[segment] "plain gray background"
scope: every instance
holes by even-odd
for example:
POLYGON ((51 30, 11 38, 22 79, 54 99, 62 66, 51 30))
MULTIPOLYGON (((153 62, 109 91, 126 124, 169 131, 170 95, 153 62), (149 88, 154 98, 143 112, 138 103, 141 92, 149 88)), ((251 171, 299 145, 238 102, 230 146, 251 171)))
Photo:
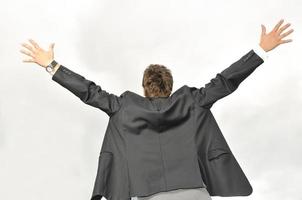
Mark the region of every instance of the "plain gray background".
POLYGON ((55 42, 55 59, 65 66, 102 86, 106 91, 119 95, 127 89, 143 95, 141 84, 144 69, 151 63, 163 64, 171 69, 174 80, 173 92, 184 84, 197 87, 202 87, 220 72, 241 57, 259 42, 262 22, 269 32, 281 18, 291 23, 295 31, 289 36, 293 42, 282 45, 269 53, 269 59, 244 81, 234 93, 215 103, 212 111, 228 143, 254 188, 253 195, 246 197, 213 197, 213 199, 282 200, 302 199, 300 186, 302 175, 301 144, 302 140, 301 131, 302 105, 301 56, 302 0, 256 0, 250 1, 230 0, 226 1, 156 0, 149 1, 141 0, 85 0, 80 1, 40 0, 1 0, 0 15, 1 34, 0 69, 0 199, 11 200, 19 199, 34 200, 57 200, 66 199, 81 200, 90 198, 96 173, 98 156, 109 117, 100 110, 82 103, 77 97, 53 81, 45 69, 35 64, 21 63, 26 56, 19 52, 22 42, 28 42, 29 37, 35 40, 46 50, 51 42, 55 42))

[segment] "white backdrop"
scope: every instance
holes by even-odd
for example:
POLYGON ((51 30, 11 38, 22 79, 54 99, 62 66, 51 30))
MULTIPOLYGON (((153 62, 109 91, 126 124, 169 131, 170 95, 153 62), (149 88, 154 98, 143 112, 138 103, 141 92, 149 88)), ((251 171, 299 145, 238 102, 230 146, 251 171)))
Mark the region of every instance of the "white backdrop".
POLYGON ((261 23, 266 25, 268 32, 282 18, 295 30, 288 38, 294 41, 278 47, 269 53, 269 59, 264 63, 240 85, 237 91, 215 103, 212 111, 227 141, 255 190, 249 197, 213 197, 213 199, 282 200, 302 199, 301 189, 302 173, 301 147, 302 137, 301 131, 302 107, 301 54, 302 0, 256 0, 250 1, 230 0, 226 1, 158 0, 147 1, 141 0, 81 0, 51 0, 1 0, 0 15, 1 34, 0 45, 0 199, 7 200, 23 199, 30 200, 60 200, 66 199, 81 200, 90 198, 96 173, 98 156, 108 120, 107 114, 83 103, 78 98, 55 82, 51 80, 51 76, 40 66, 21 62, 26 56, 20 53, 21 44, 31 37, 46 49, 51 42, 55 42, 55 59, 65 66, 102 86, 106 90, 117 95, 128 89, 143 96, 141 84, 144 69, 151 63, 163 64, 171 69, 174 79, 173 92, 184 84, 200 87, 251 49, 253 45, 258 44, 261 32, 261 23))

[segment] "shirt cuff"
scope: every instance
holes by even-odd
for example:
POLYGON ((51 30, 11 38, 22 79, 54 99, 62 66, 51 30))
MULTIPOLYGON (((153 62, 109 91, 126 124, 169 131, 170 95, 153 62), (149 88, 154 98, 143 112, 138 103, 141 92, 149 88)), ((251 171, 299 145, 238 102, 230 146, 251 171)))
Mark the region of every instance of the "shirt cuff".
POLYGON ((264 60, 268 59, 268 53, 258 44, 259 45, 255 45, 253 49, 256 54, 264 60))

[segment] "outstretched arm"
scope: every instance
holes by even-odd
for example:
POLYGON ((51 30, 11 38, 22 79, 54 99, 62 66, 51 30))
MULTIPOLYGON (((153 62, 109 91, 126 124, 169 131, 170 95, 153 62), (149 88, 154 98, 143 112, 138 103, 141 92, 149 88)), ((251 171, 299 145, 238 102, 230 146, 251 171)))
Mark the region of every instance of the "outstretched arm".
MULTIPOLYGON (((88 80, 84 77, 74 72, 63 65, 57 64, 54 69, 54 71, 49 73, 52 75, 52 79, 71 92, 81 99, 84 103, 100 109, 107 113, 109 117, 118 111, 121 105, 123 95, 118 96, 113 94, 109 93, 101 88, 101 86, 97 85, 92 81, 88 80)), ((54 53, 53 49, 55 44, 50 44, 48 51, 43 50, 34 40, 28 40, 33 46, 25 43, 21 44, 29 51, 21 50, 21 52, 31 57, 32 58, 22 61, 26 62, 35 63, 45 68, 54 60, 54 53)))
POLYGON ((286 36, 293 32, 293 29, 281 34, 286 28, 290 26, 289 23, 280 28, 280 27, 284 20, 280 20, 275 26, 271 32, 267 34, 265 26, 261 24, 262 28, 262 31, 259 45, 255 47, 242 57, 227 68, 221 72, 217 74, 215 78, 211 79, 209 83, 205 84, 205 86, 200 88, 192 87, 190 89, 195 99, 199 105, 205 108, 211 108, 214 103, 218 100, 232 93, 237 89, 241 82, 247 78, 258 66, 262 64, 267 57, 266 52, 270 51, 279 45, 285 43, 291 42, 291 39, 285 40, 281 40, 286 36))

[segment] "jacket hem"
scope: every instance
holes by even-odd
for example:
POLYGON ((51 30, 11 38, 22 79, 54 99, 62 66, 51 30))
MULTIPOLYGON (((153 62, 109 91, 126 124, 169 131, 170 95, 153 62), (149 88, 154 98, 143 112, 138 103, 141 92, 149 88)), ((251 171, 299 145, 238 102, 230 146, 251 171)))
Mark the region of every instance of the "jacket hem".
POLYGON ((132 197, 137 197, 141 198, 143 197, 147 197, 157 194, 157 193, 168 192, 175 190, 184 189, 189 189, 204 188, 208 188, 204 185, 199 186, 183 187, 178 187, 165 190, 160 190, 156 192, 148 193, 145 195, 136 195, 132 197))

